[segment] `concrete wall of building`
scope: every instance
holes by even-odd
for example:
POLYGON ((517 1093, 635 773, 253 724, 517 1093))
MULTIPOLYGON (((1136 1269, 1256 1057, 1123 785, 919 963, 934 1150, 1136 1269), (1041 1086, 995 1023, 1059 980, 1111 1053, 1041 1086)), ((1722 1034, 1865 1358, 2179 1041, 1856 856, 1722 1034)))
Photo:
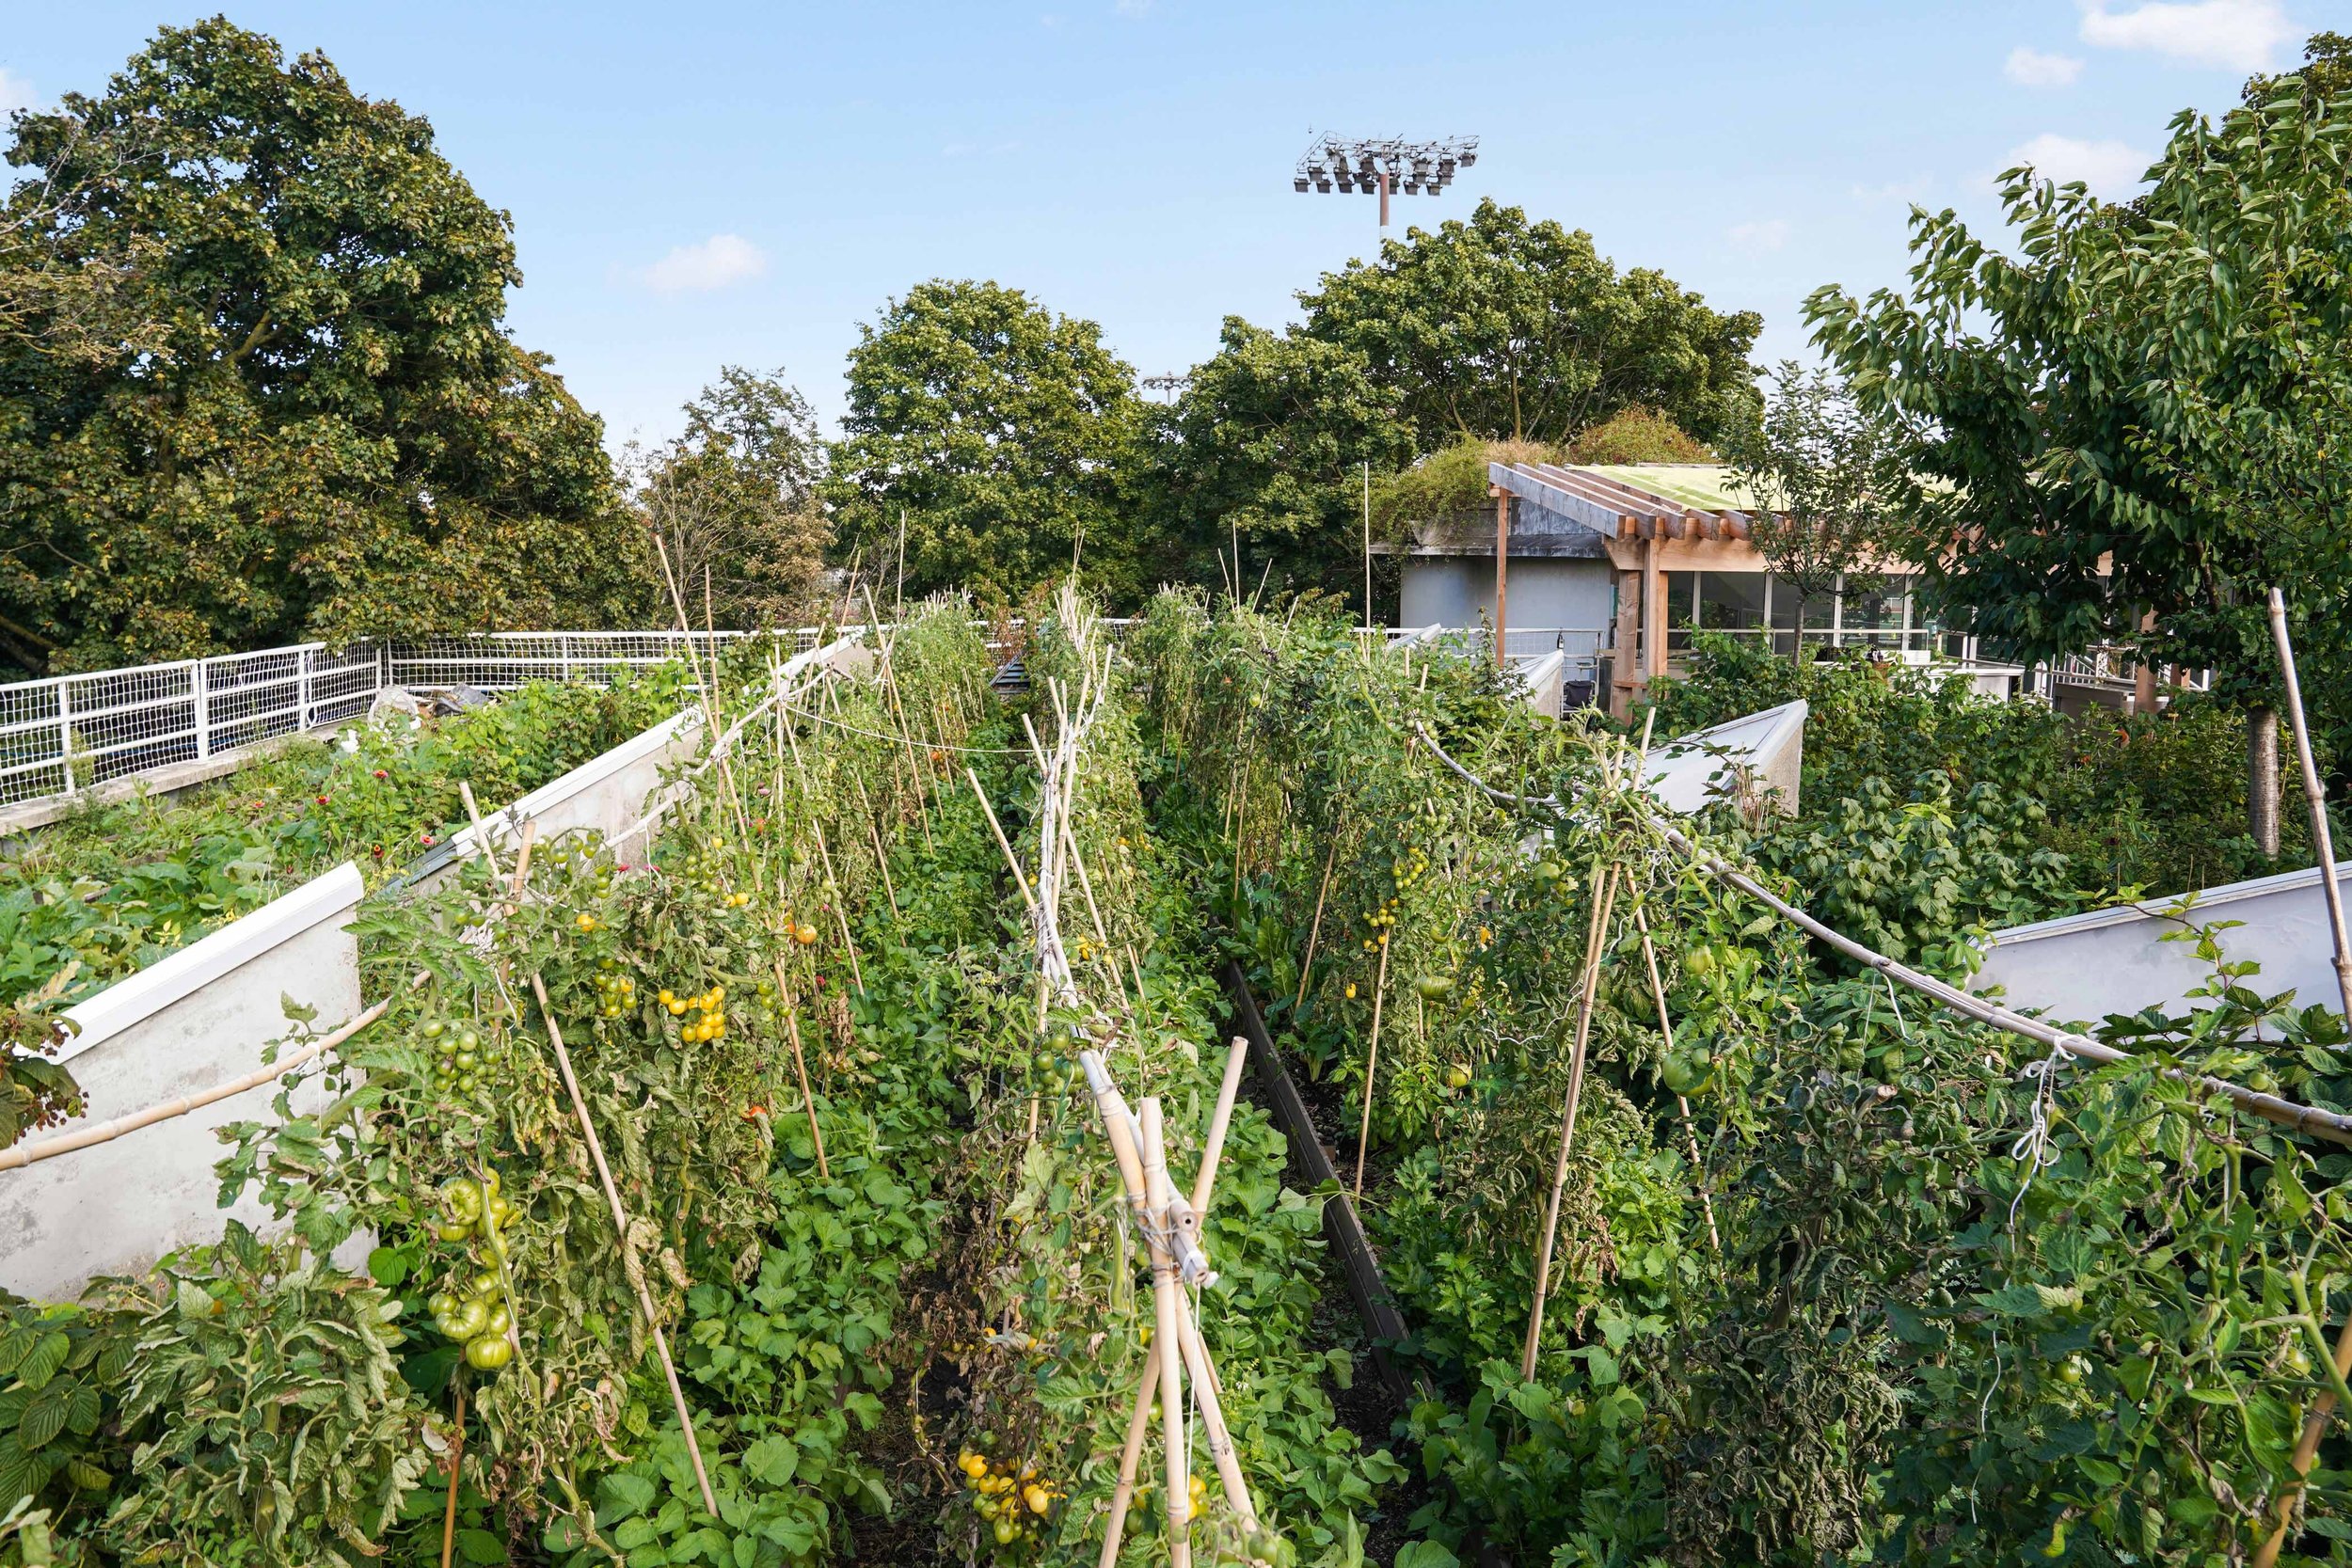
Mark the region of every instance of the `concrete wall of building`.
MULTIPOLYGON (((289 1033, 286 1001, 312 1007, 321 1033, 361 1010, 357 942, 350 927, 364 887, 356 866, 346 863, 106 990, 67 1012, 80 1031, 60 1053, 87 1097, 87 1119, 27 1136, 26 1147, 237 1079, 263 1067, 262 1048, 289 1033)), ((273 1082, 104 1144, 0 1175, 0 1286, 37 1300, 73 1300, 95 1275, 143 1273, 168 1250, 218 1240, 227 1216, 260 1227, 267 1215, 249 1196, 225 1212, 218 1207, 215 1164, 225 1155, 216 1130, 233 1121, 272 1119, 273 1082)), ((296 1097, 298 1112, 325 1102, 315 1079, 296 1097)))
MULTIPOLYGON (((1510 562, 1506 586, 1508 625, 1518 627, 1597 629, 1610 626, 1614 610, 1613 574, 1606 560, 1530 558, 1510 562)), ((1492 623, 1494 607, 1494 563, 1491 557, 1407 557, 1403 569, 1400 625, 1421 626, 1439 622, 1450 627, 1470 627, 1492 623)))

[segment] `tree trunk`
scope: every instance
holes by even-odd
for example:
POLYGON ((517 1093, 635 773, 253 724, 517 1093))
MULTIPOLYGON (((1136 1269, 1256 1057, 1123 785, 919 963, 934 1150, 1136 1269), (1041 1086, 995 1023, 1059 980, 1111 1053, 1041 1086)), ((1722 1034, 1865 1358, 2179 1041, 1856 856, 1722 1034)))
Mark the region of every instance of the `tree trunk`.
POLYGON ((2250 835, 2265 857, 2274 859, 2280 854, 2280 795, 2279 747, 2279 718, 2276 710, 2266 706, 2254 706, 2248 709, 2248 825, 2250 835))

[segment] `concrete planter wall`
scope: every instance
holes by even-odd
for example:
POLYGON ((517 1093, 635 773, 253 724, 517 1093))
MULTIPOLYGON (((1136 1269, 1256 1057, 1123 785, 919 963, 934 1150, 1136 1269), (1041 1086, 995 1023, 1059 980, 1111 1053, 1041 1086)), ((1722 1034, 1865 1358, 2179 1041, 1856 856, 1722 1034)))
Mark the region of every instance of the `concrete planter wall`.
MULTIPOLYGON (((89 1120, 105 1120, 234 1079, 262 1067, 262 1048, 289 1032, 285 1000, 311 1006, 323 1031, 361 1009, 356 938, 349 927, 362 895, 361 875, 347 862, 69 1010, 80 1032, 60 1053, 85 1092, 89 1120)), ((224 1152, 215 1131, 232 1121, 269 1118, 278 1085, 273 1083, 87 1150, 0 1175, 0 1286, 37 1299, 73 1300, 94 1275, 142 1273, 167 1250, 219 1238, 223 1222, 214 1167, 224 1152)), ((228 1213, 256 1227, 267 1217, 249 1197, 228 1213)), ((71 1124, 27 1137, 32 1146, 75 1130, 71 1124)))
MULTIPOLYGON (((2211 967, 2197 958, 2194 941, 2165 941, 2165 936, 2197 926, 2240 922, 2217 939, 2229 960, 2259 962, 2261 971, 2241 983, 2260 996, 2294 990, 2298 1004, 2342 1008, 2319 868, 2315 867, 2207 889, 2179 919, 2167 913, 2179 900, 2162 899, 2004 929, 1986 939, 1984 963, 1969 984, 1979 992, 2000 987, 2013 1008, 2042 1008, 2056 1021, 2090 1024, 2112 1014, 2130 1015, 2155 1005, 2177 1016, 2190 1006, 2186 992, 2211 979, 2211 967)), ((2338 866, 2339 879, 2352 886, 2352 861, 2338 866)))
POLYGON ((1653 751, 1646 784, 1653 796, 1671 810, 1685 815, 1696 812, 1720 796, 1729 795, 1752 815, 1768 805, 1792 816, 1799 811, 1804 734, 1810 707, 1801 699, 1684 736, 1653 751))

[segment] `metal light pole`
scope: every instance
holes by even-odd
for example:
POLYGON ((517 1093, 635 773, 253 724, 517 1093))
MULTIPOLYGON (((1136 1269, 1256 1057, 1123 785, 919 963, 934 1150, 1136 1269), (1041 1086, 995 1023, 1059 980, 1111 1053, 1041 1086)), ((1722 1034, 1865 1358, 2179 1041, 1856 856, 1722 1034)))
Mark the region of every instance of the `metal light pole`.
POLYGON ((1384 234, 1390 220, 1390 198, 1392 191, 1435 196, 1453 182, 1456 170, 1475 164, 1478 137, 1458 136, 1418 142, 1395 138, 1352 138, 1317 135, 1301 156, 1294 175, 1295 192, 1377 194, 1380 227, 1384 234))

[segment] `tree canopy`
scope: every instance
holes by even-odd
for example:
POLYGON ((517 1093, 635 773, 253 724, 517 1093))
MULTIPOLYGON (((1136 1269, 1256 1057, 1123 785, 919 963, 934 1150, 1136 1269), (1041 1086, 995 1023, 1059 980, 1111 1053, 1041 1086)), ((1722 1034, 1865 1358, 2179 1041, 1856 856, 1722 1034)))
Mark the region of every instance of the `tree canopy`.
POLYGON ((684 599, 690 622, 707 614, 723 626, 796 625, 815 618, 813 600, 833 529, 816 492, 825 462, 813 411, 780 371, 767 375, 726 365, 717 380, 685 405, 686 430, 671 443, 633 463, 638 483, 635 499, 657 540, 656 587, 666 603, 674 580, 684 599))
POLYGON ((1228 316, 1217 354, 1195 369, 1174 410, 1159 424, 1153 480, 1162 526, 1177 547, 1198 560, 1236 535, 1248 556, 1279 555, 1284 570, 1275 585, 1360 591, 1359 545, 1366 467, 1383 476, 1412 455, 1411 437, 1359 356, 1339 345, 1295 333, 1277 333, 1228 316))
POLYGON ((1129 512, 1125 491, 1140 449, 1144 417, 1132 369, 1104 347, 1096 323, 1052 313, 1023 292, 992 282, 933 279, 889 302, 877 322, 865 325, 850 357, 842 438, 832 448, 830 490, 845 541, 877 580, 894 580, 902 525, 906 588, 912 594, 955 585, 1014 594, 1068 570, 1074 559, 1113 599, 1130 602, 1140 590, 1148 544, 1120 520, 1129 512))
POLYGON ((1325 275, 1318 290, 1300 293, 1307 335, 1356 352, 1424 452, 1464 436, 1563 442, 1634 404, 1652 406, 1704 440, 1737 423, 1755 398, 1749 353, 1763 324, 1752 310, 1722 314, 1655 269, 1619 270, 1597 252, 1591 235, 1483 199, 1471 216, 1384 243, 1380 259, 1325 275))
POLYGON ((218 20, 161 31, 96 98, 69 94, 55 112, 19 115, 9 162, 40 173, 10 194, 0 384, 0 651, 30 670, 90 667, 320 637, 570 623, 628 614, 642 598, 641 535, 618 501, 597 420, 579 407, 542 356, 518 348, 502 326, 505 291, 519 282, 508 224, 439 153, 426 121, 357 93, 323 55, 285 62, 272 40, 218 20), (80 276, 108 279, 102 317, 69 321, 90 293, 54 286, 80 276))
POLYGON ((2352 94, 2320 95, 2291 75, 2216 124, 2190 112, 2179 117, 2146 195, 2122 207, 2012 169, 2002 191, 2018 254, 1994 251, 1949 213, 1914 217, 1914 286, 1860 302, 1828 288, 1807 302, 1818 341, 1868 403, 1907 426, 1915 467, 1946 484, 1921 511, 1915 544, 1941 597, 1982 632, 2038 657, 2100 641, 2138 641, 2153 657, 2213 669, 2246 701, 2268 702, 2276 676, 2262 605, 2268 586, 2281 585, 2312 634, 2306 689, 2343 718, 2352 633, 2352 94))

